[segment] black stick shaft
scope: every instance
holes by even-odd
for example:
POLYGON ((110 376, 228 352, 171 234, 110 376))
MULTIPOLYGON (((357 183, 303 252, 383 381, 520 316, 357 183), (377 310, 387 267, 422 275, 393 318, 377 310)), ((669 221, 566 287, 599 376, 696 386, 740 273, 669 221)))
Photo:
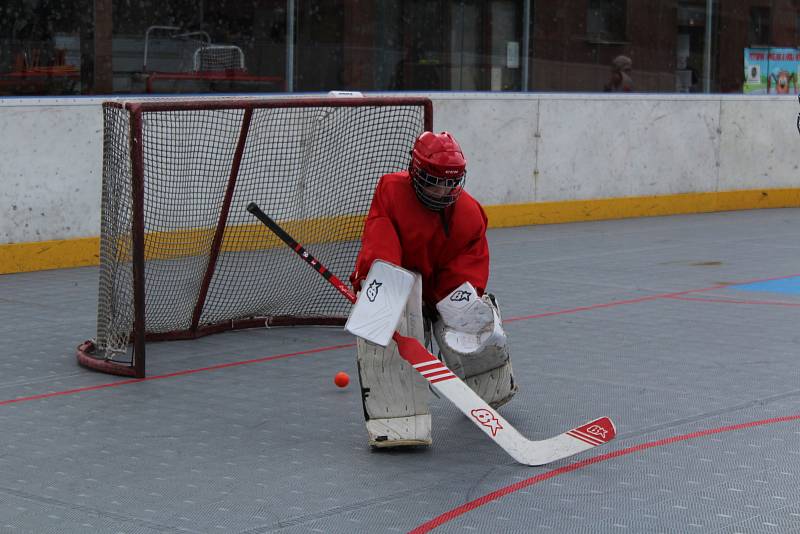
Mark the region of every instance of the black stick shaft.
POLYGON ((330 283, 344 296, 352 303, 355 303, 356 297, 352 290, 332 273, 321 263, 307 251, 280 226, 272 219, 262 211, 256 203, 250 202, 247 206, 247 211, 254 215, 290 248, 293 250, 304 260, 330 283))

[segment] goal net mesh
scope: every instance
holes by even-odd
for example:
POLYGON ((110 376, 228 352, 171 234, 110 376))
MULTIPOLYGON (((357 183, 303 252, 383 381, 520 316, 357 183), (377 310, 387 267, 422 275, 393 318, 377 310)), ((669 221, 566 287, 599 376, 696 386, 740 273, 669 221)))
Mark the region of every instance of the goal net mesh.
POLYGON ((287 100, 287 107, 259 107, 259 101, 239 101, 226 107, 215 101, 185 109, 140 109, 141 133, 136 135, 131 107, 108 102, 104 107, 104 148, 101 227, 101 257, 96 347, 108 359, 124 359, 134 327, 133 227, 137 138, 140 134, 143 189, 144 262, 146 335, 151 339, 180 337, 209 325, 225 325, 242 318, 345 318, 351 304, 244 209, 250 201, 255 202, 341 279, 346 279, 354 265, 364 221, 379 176, 407 168, 412 141, 424 130, 426 113, 423 105, 296 105, 287 100), (248 129, 242 129, 246 109, 253 110, 248 129))
POLYGON ((238 46, 230 45, 204 45, 197 48, 193 56, 193 67, 195 71, 222 71, 232 69, 245 70, 245 64, 243 51, 238 46))

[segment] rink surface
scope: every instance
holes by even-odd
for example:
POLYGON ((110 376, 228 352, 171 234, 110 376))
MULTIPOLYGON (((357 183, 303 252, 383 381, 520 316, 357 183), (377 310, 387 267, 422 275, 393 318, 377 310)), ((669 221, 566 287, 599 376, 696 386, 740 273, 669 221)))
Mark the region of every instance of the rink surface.
POLYGON ((129 533, 416 532, 800 532, 800 209, 780 209, 491 230, 492 268, 490 289, 498 296, 506 323, 520 393, 500 412, 530 439, 544 439, 598 416, 609 415, 617 422, 618 438, 610 444, 538 469, 518 465, 444 399, 432 399, 434 445, 421 451, 371 451, 367 444, 357 383, 353 339, 336 328, 280 328, 233 332, 187 341, 148 344, 148 380, 134 381, 89 371, 75 365, 74 347, 95 333, 97 268, 0 275, 0 533, 124 532, 129 533), (342 369, 354 379, 346 389, 334 387, 333 376, 342 369))

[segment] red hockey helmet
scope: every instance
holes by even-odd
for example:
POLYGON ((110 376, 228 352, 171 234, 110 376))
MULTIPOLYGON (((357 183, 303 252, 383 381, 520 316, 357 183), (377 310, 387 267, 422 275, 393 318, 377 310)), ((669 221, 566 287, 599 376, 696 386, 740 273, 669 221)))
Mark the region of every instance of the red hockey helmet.
POLYGON ((412 151, 409 171, 416 194, 420 201, 428 208, 434 210, 441 210, 455 202, 463 189, 466 172, 466 161, 459 145, 450 133, 444 132, 437 134, 430 132, 423 132, 416 140, 412 151))

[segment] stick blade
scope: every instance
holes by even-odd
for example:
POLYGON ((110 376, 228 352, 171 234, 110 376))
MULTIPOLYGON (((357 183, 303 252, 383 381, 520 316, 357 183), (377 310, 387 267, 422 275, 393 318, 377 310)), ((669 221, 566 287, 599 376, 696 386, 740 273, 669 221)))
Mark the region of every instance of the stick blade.
POLYGON ((541 441, 528 441, 525 447, 520 447, 520 454, 514 458, 521 463, 533 466, 543 465, 569 457, 609 442, 616 437, 616 428, 612 420, 608 417, 602 417, 586 423, 557 436, 541 441))
POLYGON ((608 417, 603 417, 589 422, 579 427, 573 429, 567 432, 568 435, 578 440, 585 442, 593 447, 607 443, 616 437, 616 429, 612 420, 608 417))
POLYGON ((416 339, 403 336, 395 331, 393 338, 397 344, 400 355, 420 372, 433 385, 435 389, 453 403, 457 408, 519 463, 530 466, 539 466, 554 462, 607 443, 616 437, 616 428, 612 420, 607 417, 598 418, 568 431, 548 439, 537 441, 528 440, 497 412, 489 406, 462 381, 423 347, 416 339), (432 368, 435 363, 438 367, 432 368))

